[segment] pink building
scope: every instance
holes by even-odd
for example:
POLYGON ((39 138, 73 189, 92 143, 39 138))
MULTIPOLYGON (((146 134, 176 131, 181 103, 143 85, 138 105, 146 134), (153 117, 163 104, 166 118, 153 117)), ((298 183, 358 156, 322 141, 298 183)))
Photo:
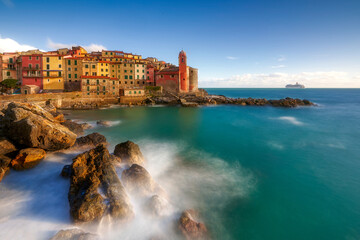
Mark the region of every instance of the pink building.
POLYGON ((19 58, 19 62, 21 67, 21 79, 22 86, 27 85, 35 85, 39 87, 41 89, 43 89, 42 64, 42 54, 34 54, 30 55, 23 55, 19 58))

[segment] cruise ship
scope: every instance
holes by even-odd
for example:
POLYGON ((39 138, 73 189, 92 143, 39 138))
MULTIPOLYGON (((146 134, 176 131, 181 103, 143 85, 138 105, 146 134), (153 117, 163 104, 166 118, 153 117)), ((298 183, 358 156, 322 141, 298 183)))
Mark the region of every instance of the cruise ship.
POLYGON ((301 84, 300 85, 297 81, 296 84, 289 84, 284 87, 289 88, 299 88, 300 89, 305 88, 305 86, 301 84))

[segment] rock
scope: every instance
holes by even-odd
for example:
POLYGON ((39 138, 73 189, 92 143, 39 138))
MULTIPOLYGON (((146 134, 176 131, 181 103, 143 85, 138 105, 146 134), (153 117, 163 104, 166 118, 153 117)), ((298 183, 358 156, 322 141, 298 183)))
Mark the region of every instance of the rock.
POLYGON ((109 121, 100 120, 96 122, 98 126, 99 125, 108 127, 111 126, 111 122, 109 121))
POLYGON ((4 137, 0 137, 0 155, 4 155, 15 151, 17 150, 16 148, 9 140, 4 137))
POLYGON ((92 127, 93 126, 87 123, 82 123, 80 124, 84 130, 91 129, 92 127))
POLYGON ((168 208, 168 204, 167 200, 163 198, 158 195, 153 195, 145 204, 145 211, 149 213, 150 215, 155 216, 161 216, 165 215, 166 211, 168 208))
POLYGON ((17 144, 32 148, 40 148, 54 151, 70 147, 75 143, 76 135, 60 124, 54 119, 52 115, 40 107, 34 104, 20 103, 10 103, 3 118, 3 122, 5 126, 4 133, 10 140, 17 144))
POLYGON ((153 195, 156 191, 161 189, 159 187, 145 168, 137 164, 133 164, 129 169, 123 171, 121 178, 123 183, 126 188, 130 193, 135 195, 144 196, 153 195))
POLYGON ((53 237, 49 240, 98 240, 100 239, 98 235, 90 233, 87 233, 80 229, 76 228, 73 229, 61 230, 53 237))
POLYGON ((115 146, 114 155, 115 155, 121 158, 122 162, 126 163, 130 165, 135 164, 143 165, 144 163, 144 158, 142 154, 138 145, 130 141, 128 141, 119 144, 115 146))
POLYGON ((70 177, 71 175, 71 165, 65 165, 62 170, 61 175, 62 176, 66 178, 70 177))
POLYGON ((64 126, 74 133, 78 135, 80 135, 84 134, 84 126, 86 126, 75 122, 71 120, 65 120, 65 121, 61 123, 64 126))
POLYGON ((65 118, 63 114, 58 112, 51 112, 51 113, 55 120, 56 120, 60 122, 65 122, 65 118))
POLYGON ((8 157, 4 155, 0 155, 0 183, 4 177, 5 176, 7 175, 10 170, 10 167, 9 166, 11 162, 11 158, 8 157))
POLYGON ((77 138, 75 144, 74 143, 73 147, 95 147, 100 144, 108 145, 106 138, 102 135, 98 133, 91 133, 89 135, 77 138))
POLYGON ((197 107, 198 105, 198 103, 194 102, 186 102, 182 103, 182 106, 185 107, 197 107))
POLYGON ((110 215, 117 219, 127 219, 133 217, 133 210, 127 195, 117 175, 108 151, 104 145, 98 145, 97 147, 74 158, 71 167, 71 173, 70 188, 68 196, 70 205, 70 213, 75 222, 88 222, 101 219, 106 209, 109 208, 110 215), (105 198, 107 198, 109 205, 106 205, 105 198), (99 190, 104 193, 104 197, 100 194, 99 190))
POLYGON ((178 227, 180 231, 186 239, 190 240, 191 239, 209 239, 207 229, 205 225, 197 220, 198 214, 193 210, 187 210, 182 213, 182 214, 178 222, 178 227))
POLYGON ((11 161, 11 165, 13 169, 18 170, 23 170, 35 167, 46 155, 46 153, 43 149, 37 148, 25 148, 27 149, 22 149, 15 158, 11 161))

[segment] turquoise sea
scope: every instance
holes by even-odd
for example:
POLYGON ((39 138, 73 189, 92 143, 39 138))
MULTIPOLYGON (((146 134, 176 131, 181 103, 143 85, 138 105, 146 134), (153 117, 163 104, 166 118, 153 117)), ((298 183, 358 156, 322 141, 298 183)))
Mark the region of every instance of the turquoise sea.
MULTIPOLYGON (((169 194, 175 206, 179 209, 191 207, 199 210, 214 239, 360 239, 360 89, 206 89, 211 94, 219 94, 231 97, 248 97, 274 99, 289 97, 307 99, 316 103, 315 107, 282 108, 223 105, 192 108, 168 107, 136 107, 130 108, 116 107, 108 109, 69 112, 71 118, 92 123, 100 119, 112 121, 113 127, 96 127, 87 132, 96 131, 106 136, 111 145, 108 149, 112 150, 116 144, 126 140, 131 140, 139 144, 148 161, 147 169, 169 194)), ((28 191, 30 195, 40 194, 49 200, 54 199, 54 186, 58 193, 55 201, 59 206, 44 200, 41 205, 33 203, 32 207, 47 209, 42 214, 33 213, 26 206, 34 201, 31 197, 23 203, 26 215, 31 223, 32 215, 45 221, 56 221, 64 225, 68 220, 67 199, 68 181, 59 179, 57 174, 65 163, 70 163, 72 159, 68 157, 51 165, 51 174, 46 174, 46 169, 50 169, 50 164, 45 161, 39 165, 35 176, 29 173, 21 180, 20 173, 12 173, 1 183, 0 204, 19 196, 11 192, 5 198, 4 191, 21 183, 25 186, 18 191, 28 191), (36 189, 30 184, 33 180, 38 184, 36 189), (59 218, 47 216, 59 213, 59 218), (52 208, 62 208, 63 212, 52 208)), ((151 222, 140 223, 126 234, 122 239, 147 239, 146 231, 152 231, 151 222)), ((12 212, 8 209, 6 214, 13 223, 17 221, 12 212)), ((48 236, 56 230, 55 224, 51 226, 44 236, 48 236)), ((2 220, 0 224, 0 232, 9 225, 2 220)))

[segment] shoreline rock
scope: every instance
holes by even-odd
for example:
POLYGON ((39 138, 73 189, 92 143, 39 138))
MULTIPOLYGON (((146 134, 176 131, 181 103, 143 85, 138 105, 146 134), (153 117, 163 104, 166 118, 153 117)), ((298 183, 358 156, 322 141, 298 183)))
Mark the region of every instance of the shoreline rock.
POLYGON ((76 139, 75 144, 71 147, 74 148, 93 148, 99 145, 99 144, 108 145, 108 143, 105 137, 105 136, 102 135, 96 132, 80 137, 76 139))
POLYGON ((68 197, 70 205, 70 214, 75 222, 90 222, 100 220, 106 211, 108 209, 111 216, 117 219, 124 220, 132 218, 134 214, 132 208, 131 204, 123 186, 118 178, 109 153, 104 145, 100 145, 91 150, 81 154, 74 158, 71 167, 70 187, 68 197), (105 197, 108 201, 108 206, 105 202, 105 197), (103 191, 104 195, 101 194, 103 191))
POLYGON ((201 240, 209 239, 208 232, 208 231, 204 223, 198 221, 198 214, 195 210, 191 209, 187 210, 185 210, 181 215, 178 222, 178 227, 183 236, 188 240, 190 240, 199 239, 197 240, 203 239, 201 240))
POLYGON ((114 155, 120 158, 123 163, 126 163, 130 165, 135 164, 143 165, 145 161, 142 153, 138 145, 131 141, 126 141, 115 146, 114 155))
POLYGON ((22 149, 18 154, 11 162, 11 166, 13 169, 18 171, 32 168, 39 164, 41 160, 43 160, 46 155, 46 153, 43 149, 37 148, 25 148, 27 149, 22 149))
POLYGON ((99 235, 85 232, 83 230, 76 228, 71 229, 61 230, 54 235, 50 240, 98 240, 100 239, 99 235))

